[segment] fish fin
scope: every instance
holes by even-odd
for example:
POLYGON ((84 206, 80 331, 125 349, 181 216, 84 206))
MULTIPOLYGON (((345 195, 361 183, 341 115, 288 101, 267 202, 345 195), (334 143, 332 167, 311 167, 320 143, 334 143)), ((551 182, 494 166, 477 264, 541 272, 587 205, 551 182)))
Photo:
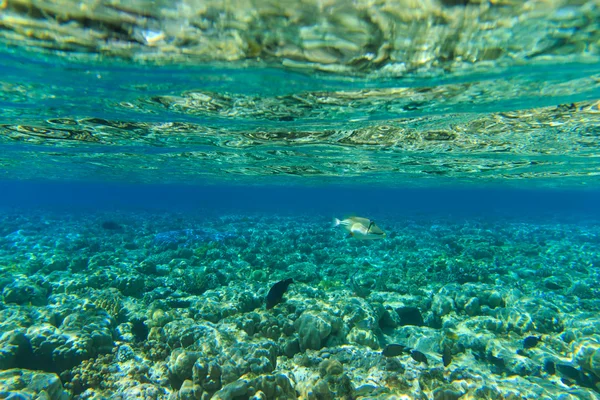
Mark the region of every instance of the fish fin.
POLYGON ((332 228, 339 226, 341 222, 341 220, 337 218, 333 218, 332 224, 332 228))

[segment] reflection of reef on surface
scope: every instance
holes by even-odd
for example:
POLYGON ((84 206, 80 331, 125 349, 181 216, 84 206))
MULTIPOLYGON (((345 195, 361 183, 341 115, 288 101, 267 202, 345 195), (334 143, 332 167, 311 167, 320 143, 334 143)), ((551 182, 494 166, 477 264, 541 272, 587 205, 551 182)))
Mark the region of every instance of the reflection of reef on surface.
POLYGON ((53 119, 37 126, 0 124, 0 140, 12 156, 2 161, 5 169, 35 174, 43 169, 45 177, 59 176, 66 163, 76 162, 82 165, 81 178, 92 171, 97 176, 119 177, 126 173, 143 180, 160 179, 151 172, 163 168, 172 172, 164 181, 185 182, 201 177, 289 175, 327 177, 359 177, 390 173, 396 182, 419 176, 444 176, 484 182, 508 179, 517 179, 595 176, 599 168, 593 161, 600 146, 600 138, 594 127, 600 124, 599 102, 582 102, 534 109, 486 114, 457 114, 453 118, 434 116, 388 120, 379 122, 349 122, 337 129, 325 123, 325 127, 302 130, 300 126, 288 129, 279 126, 236 130, 229 128, 180 122, 169 123, 123 122, 95 118, 69 119, 53 119), (37 146, 21 148, 10 145, 24 142, 37 146))
POLYGON ((598 47, 590 44, 597 43, 600 38, 596 23, 600 17, 599 10, 593 1, 570 6, 562 1, 525 2, 511 1, 430 1, 388 0, 379 2, 363 1, 349 2, 341 0, 324 3, 310 0, 299 2, 259 1, 237 1, 230 4, 219 0, 198 2, 189 0, 179 2, 113 1, 51 1, 5 0, 0 18, 0 39, 8 44, 41 49, 60 50, 72 56, 98 55, 164 63, 178 62, 249 61, 304 70, 315 70, 346 74, 373 74, 377 76, 438 75, 449 72, 490 70, 502 66, 543 63, 550 61, 598 61, 598 47))

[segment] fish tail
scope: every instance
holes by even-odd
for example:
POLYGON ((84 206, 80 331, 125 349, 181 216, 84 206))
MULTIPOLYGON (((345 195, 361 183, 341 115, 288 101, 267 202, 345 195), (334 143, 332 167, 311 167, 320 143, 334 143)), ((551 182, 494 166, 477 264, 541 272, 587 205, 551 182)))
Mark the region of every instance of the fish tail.
POLYGON ((337 218, 333 218, 332 225, 332 227, 336 227, 340 225, 341 221, 341 220, 337 218))

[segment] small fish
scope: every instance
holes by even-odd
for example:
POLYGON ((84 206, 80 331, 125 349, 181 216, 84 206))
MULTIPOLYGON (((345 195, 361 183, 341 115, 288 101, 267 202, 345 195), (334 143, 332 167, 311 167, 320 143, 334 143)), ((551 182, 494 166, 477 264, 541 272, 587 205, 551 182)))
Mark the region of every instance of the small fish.
POLYGON ((425 354, 417 350, 412 350, 410 354, 412 359, 418 362, 422 362, 426 364, 427 366, 428 362, 427 358, 425 354))
POLYGON ((284 294, 287 290, 289 285, 294 282, 292 278, 289 278, 278 282, 273 285, 269 291, 266 297, 266 309, 270 309, 279 303, 280 303, 284 294))
POLYGON ((548 360, 545 361, 544 364, 543 368, 545 372, 551 375, 553 375, 556 373, 556 369, 555 364, 553 361, 548 359, 548 360))
POLYGON ((581 374, 579 370, 572 366, 567 364, 556 364, 555 366, 557 371, 563 376, 576 381, 580 379, 581 374))
POLYGON ((357 239, 367 240, 382 239, 386 237, 386 233, 379 228, 372 220, 360 217, 350 217, 342 220, 334 218, 333 223, 333 227, 342 226, 349 232, 351 236, 357 239))
POLYGON ((459 335, 457 333, 450 329, 448 329, 444 332, 447 338, 453 340, 457 340, 459 339, 459 335))
POLYGON ((386 345, 382 352, 382 355, 386 357, 393 357, 398 356, 409 350, 406 346, 398 344, 390 344, 386 345))
POLYGON ((446 367, 451 364, 452 360, 452 354, 451 347, 449 346, 445 346, 443 351, 442 358, 443 363, 444 367, 446 367))
POLYGON ((535 347, 541 340, 541 336, 535 337, 537 336, 527 336, 523 341, 523 348, 525 349, 529 349, 535 347))
POLYGON ((121 225, 114 221, 110 220, 106 221, 104 221, 101 226, 102 226, 103 229, 111 231, 123 231, 123 227, 121 225))

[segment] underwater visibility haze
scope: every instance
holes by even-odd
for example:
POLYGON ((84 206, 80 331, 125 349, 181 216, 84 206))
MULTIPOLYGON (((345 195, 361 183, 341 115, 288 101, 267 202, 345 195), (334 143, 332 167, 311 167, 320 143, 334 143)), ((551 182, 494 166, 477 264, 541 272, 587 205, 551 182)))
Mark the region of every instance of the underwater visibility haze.
POLYGON ((0 399, 166 399, 170 400, 215 399, 600 399, 600 3, 596 0, 429 0, 175 1, 149 0, 0 0, 0 399))

